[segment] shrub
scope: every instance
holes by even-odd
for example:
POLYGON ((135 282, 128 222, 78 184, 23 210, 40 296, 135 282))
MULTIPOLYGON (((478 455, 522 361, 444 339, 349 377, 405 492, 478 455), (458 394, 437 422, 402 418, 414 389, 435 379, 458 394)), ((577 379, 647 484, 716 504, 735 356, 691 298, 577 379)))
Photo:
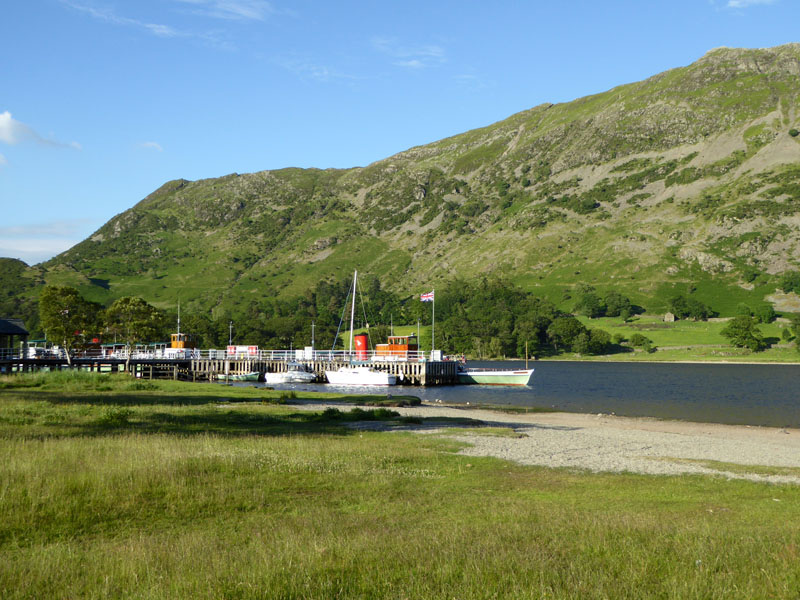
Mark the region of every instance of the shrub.
POLYGON ((756 318, 759 323, 770 323, 775 320, 777 316, 776 312, 771 304, 762 304, 755 308, 754 314, 756 318))
POLYGON ((116 407, 106 408, 98 423, 101 425, 107 427, 121 427, 130 425, 129 418, 133 413, 131 409, 116 407))
POLYGON ((787 271, 780 277, 779 284, 780 289, 786 293, 795 292, 800 292, 800 272, 796 271, 787 271))
POLYGON ((629 340, 629 344, 634 347, 643 347, 646 345, 652 344, 652 341, 644 335, 637 333, 631 335, 629 340))
POLYGON ((793 137, 797 137, 800 133, 798 130, 793 128, 788 131, 789 135, 793 137))

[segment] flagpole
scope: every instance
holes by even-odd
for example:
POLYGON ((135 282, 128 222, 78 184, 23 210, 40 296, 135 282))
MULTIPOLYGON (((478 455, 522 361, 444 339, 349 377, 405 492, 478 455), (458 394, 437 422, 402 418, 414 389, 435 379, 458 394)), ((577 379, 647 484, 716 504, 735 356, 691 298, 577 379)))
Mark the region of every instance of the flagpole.
POLYGON ((431 359, 433 359, 433 353, 435 349, 435 288, 432 295, 432 354, 431 359))

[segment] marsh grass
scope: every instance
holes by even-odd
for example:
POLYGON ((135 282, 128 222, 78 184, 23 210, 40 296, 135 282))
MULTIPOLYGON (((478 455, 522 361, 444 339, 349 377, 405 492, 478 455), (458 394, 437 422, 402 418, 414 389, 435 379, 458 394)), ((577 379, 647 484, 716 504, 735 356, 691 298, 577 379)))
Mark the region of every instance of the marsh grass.
MULTIPOLYGON (((158 390, 126 392, 127 381, 112 379, 116 393, 74 389, 67 393, 48 392, 47 386, 5 388, 0 393, 0 597, 17 598, 675 598, 795 598, 800 587, 800 495, 797 488, 699 476, 657 477, 626 474, 593 474, 520 466, 494 459, 458 455, 461 444, 446 437, 350 430, 345 411, 298 412, 292 407, 260 403, 262 392, 249 391, 251 403, 234 388, 157 382, 158 390)), ((359 417, 395 419, 391 412, 361 411, 359 417)))

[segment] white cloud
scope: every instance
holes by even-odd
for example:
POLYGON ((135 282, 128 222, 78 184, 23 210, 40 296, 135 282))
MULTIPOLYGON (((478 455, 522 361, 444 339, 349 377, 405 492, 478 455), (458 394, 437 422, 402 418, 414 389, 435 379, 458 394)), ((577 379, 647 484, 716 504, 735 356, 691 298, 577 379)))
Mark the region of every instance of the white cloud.
POLYGON ((109 7, 99 7, 72 1, 73 0, 61 0, 62 3, 78 11, 88 14, 94 18, 99 20, 117 25, 130 26, 143 29, 159 37, 169 38, 186 36, 186 34, 182 33, 167 25, 151 23, 118 15, 109 7))
POLYGON ((273 63, 303 79, 312 79, 319 82, 350 81, 357 79, 357 77, 343 73, 323 65, 315 63, 306 59, 293 57, 274 58, 273 63))
POLYGON ((263 21, 269 16, 277 12, 271 4, 264 0, 176 0, 177 2, 197 7, 193 12, 199 15, 228 20, 255 21, 263 21))
POLYGON ((45 261, 67 250, 77 244, 81 240, 60 240, 31 238, 22 240, 7 240, 0 237, 0 256, 20 259, 30 265, 37 264, 45 261))
POLYGON ((727 8, 746 8, 750 6, 757 5, 767 5, 774 4, 776 0, 729 0, 727 4, 727 8))
POLYGON ((60 148, 72 148, 78 150, 82 149, 81 145, 76 142, 63 142, 42 136, 29 126, 21 122, 14 119, 8 110, 0 114, 0 141, 10 145, 15 145, 24 142, 32 142, 42 145, 60 148))
POLYGON ((47 222, 25 225, 0 227, 0 256, 17 258, 29 264, 37 264, 71 248, 88 235, 99 223, 92 219, 77 219, 71 220, 47 222))
POLYGON ((155 150, 159 152, 163 152, 163 148, 158 142, 152 141, 146 141, 138 144, 138 147, 145 149, 150 149, 155 150))
POLYGON ((374 37, 371 41, 373 47, 380 52, 396 59, 393 63, 396 66, 413 69, 425 68, 446 62, 446 52, 441 46, 428 44, 428 45, 409 46, 401 44, 395 38, 378 37, 374 37))
POLYGON ((44 222, 24 225, 0 227, 0 237, 11 238, 21 238, 37 236, 73 237, 80 232, 97 223, 95 219, 76 219, 70 220, 44 222))

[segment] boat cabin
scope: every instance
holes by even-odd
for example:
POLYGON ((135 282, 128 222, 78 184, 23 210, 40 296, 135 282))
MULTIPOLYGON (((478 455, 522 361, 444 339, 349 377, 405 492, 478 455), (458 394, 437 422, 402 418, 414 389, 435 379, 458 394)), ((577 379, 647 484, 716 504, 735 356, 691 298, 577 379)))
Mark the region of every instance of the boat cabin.
POLYGON ((192 335, 185 333, 171 333, 170 348, 181 349, 190 349, 195 348, 195 343, 194 338, 192 335))
POLYGON ((409 358, 416 359, 418 355, 418 346, 416 334, 405 336, 389 336, 387 344, 376 344, 375 357, 380 360, 386 359, 393 360, 408 360, 409 358))

